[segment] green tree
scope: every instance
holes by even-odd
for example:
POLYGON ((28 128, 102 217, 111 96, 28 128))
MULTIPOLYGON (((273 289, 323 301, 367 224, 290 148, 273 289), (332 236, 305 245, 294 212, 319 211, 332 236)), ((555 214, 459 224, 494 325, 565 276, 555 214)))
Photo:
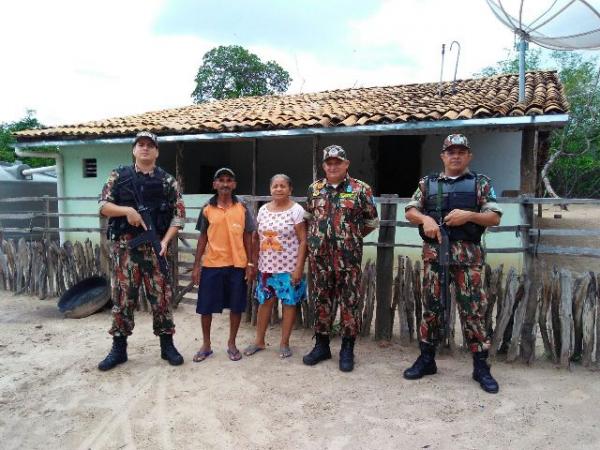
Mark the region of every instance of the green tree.
POLYGON ((216 47, 205 54, 195 79, 196 87, 191 95, 196 104, 212 100, 235 98, 246 96, 255 96, 270 95, 285 92, 288 88, 291 81, 289 73, 274 61, 263 62, 259 57, 238 45, 216 47))
MULTIPOLYGON (((35 110, 27 110, 25 117, 15 122, 5 123, 0 123, 0 161, 9 162, 14 162, 17 158, 14 152, 14 145, 16 141, 12 133, 24 130, 42 128, 43 126, 35 116, 35 110)), ((22 162, 32 167, 40 167, 54 164, 54 160, 46 158, 22 158, 22 162)), ((48 151, 48 148, 32 148, 31 151, 48 151)), ((50 151, 54 151, 52 148, 50 151)))
MULTIPOLYGON (((563 197, 600 197, 600 93, 598 63, 597 59, 584 57, 581 53, 561 51, 543 51, 538 48, 529 49, 526 58, 526 70, 557 70, 570 106, 569 115, 571 120, 564 130, 554 131, 551 136, 549 163, 546 169, 551 186, 557 194, 563 197)), ((502 73, 518 73, 518 51, 509 51, 505 59, 497 62, 494 66, 486 67, 474 76, 489 76, 502 73)))
MULTIPOLYGON (((484 67, 480 72, 474 74, 475 77, 486 77, 499 74, 514 73, 519 73, 519 53, 514 50, 505 49, 507 53, 505 58, 499 61, 493 66, 484 67)), ((538 48, 531 48, 526 52, 525 63, 527 70, 539 70, 542 66, 542 51, 538 48)))
POLYGON ((570 105, 570 123, 562 133, 554 133, 551 150, 557 157, 549 172, 552 185, 559 195, 567 197, 600 197, 600 99, 599 72, 597 60, 585 58, 580 53, 570 52, 560 52, 554 51, 551 55, 556 65, 570 105))

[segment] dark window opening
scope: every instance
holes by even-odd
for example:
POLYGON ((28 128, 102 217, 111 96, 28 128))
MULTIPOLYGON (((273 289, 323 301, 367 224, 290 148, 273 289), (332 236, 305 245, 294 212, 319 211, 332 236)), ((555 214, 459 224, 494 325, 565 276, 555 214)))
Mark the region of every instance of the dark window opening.
POLYGON ((421 171, 421 152, 424 136, 398 135, 384 136, 379 137, 376 179, 374 188, 376 195, 387 194, 396 194, 401 198, 411 197, 417 187, 421 171))
POLYGON ((94 158, 90 159, 83 159, 83 177, 86 178, 93 178, 97 177, 97 160, 94 158))

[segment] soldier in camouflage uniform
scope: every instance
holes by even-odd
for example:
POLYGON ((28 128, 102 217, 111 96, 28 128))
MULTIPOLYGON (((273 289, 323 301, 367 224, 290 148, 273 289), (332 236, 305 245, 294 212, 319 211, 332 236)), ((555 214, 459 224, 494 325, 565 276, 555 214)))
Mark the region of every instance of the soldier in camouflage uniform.
POLYGON ((377 214, 371 189, 367 184, 348 175, 349 161, 343 148, 335 145, 324 148, 323 165, 326 177, 309 185, 307 203, 309 262, 313 279, 313 294, 315 301, 315 328, 316 344, 312 351, 303 357, 303 362, 308 365, 314 365, 321 361, 331 358, 329 339, 338 304, 341 309, 341 323, 342 345, 340 353, 339 368, 343 371, 352 371, 354 366, 354 340, 360 329, 360 315, 358 310, 363 238, 378 226, 377 214))
POLYGON ((106 358, 99 364, 98 369, 105 371, 127 361, 127 336, 131 335, 134 327, 134 311, 137 306, 140 286, 143 282, 145 292, 152 309, 154 334, 160 337, 161 357, 173 365, 183 364, 183 358, 173 345, 173 336, 175 329, 171 308, 171 288, 168 281, 160 270, 157 258, 150 243, 145 243, 133 249, 128 249, 128 242, 148 228, 136 208, 134 193, 136 189, 143 196, 144 206, 149 208, 155 230, 160 239, 161 255, 166 256, 168 244, 185 224, 185 208, 174 177, 155 165, 158 155, 158 144, 156 136, 148 132, 139 132, 135 138, 132 151, 136 162, 133 167, 120 167, 112 171, 102 191, 100 201, 100 213, 109 218, 109 237, 113 242, 113 273, 111 277, 113 309, 113 323, 109 332, 113 337, 113 346, 106 358))
POLYGON ((496 202, 496 197, 489 177, 472 172, 468 168, 472 155, 467 138, 460 134, 451 134, 444 140, 441 156, 444 167, 444 172, 427 176, 421 179, 418 188, 406 208, 406 217, 411 223, 419 225, 420 234, 424 240, 423 249, 424 272, 423 277, 424 309, 420 330, 420 341, 421 354, 413 365, 403 373, 406 379, 417 379, 437 372, 435 361, 435 347, 439 342, 442 326, 440 318, 441 312, 438 252, 441 239, 439 209, 449 237, 450 245, 450 282, 454 284, 457 304, 464 333, 473 356, 474 366, 473 377, 487 393, 496 393, 500 389, 491 374, 487 361, 490 339, 485 330, 485 314, 487 299, 482 286, 482 270, 484 255, 480 242, 485 227, 499 225, 502 212, 496 202), (441 192, 441 198, 438 204, 438 196, 441 192))

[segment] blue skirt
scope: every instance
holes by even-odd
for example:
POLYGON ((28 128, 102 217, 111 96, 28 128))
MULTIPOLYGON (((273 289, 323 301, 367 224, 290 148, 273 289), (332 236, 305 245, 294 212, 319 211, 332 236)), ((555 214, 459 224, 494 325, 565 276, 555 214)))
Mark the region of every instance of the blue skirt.
POLYGON ((290 273, 264 273, 260 272, 258 275, 258 280, 256 288, 256 296, 260 304, 274 297, 279 299, 283 305, 287 305, 294 306, 302 302, 306 297, 306 281, 304 275, 296 286, 292 285, 290 273))

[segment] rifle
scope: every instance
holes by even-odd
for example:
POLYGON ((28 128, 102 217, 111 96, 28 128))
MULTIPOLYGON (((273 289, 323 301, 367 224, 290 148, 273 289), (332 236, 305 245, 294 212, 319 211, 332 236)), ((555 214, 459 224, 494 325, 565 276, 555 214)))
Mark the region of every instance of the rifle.
POLYGON ((440 231, 442 239, 438 251, 438 264, 440 288, 440 302, 442 307, 440 316, 443 324, 442 344, 447 345, 449 341, 450 335, 451 305, 451 297, 449 291, 450 242, 446 226, 442 223, 440 226, 440 231))
POLYGON ((438 273, 440 285, 440 299, 441 307, 440 318, 443 324, 442 345, 449 345, 450 333, 451 307, 451 300, 449 292, 450 241, 448 231, 446 227, 442 213, 443 189, 442 184, 438 180, 437 187, 436 207, 439 220, 439 227, 441 235, 441 240, 438 251, 438 273))
POLYGON ((168 262, 165 256, 160 255, 161 250, 160 239, 156 232, 152 219, 149 208, 144 205, 143 198, 138 189, 135 171, 130 167, 128 167, 131 178, 131 184, 133 188, 131 192, 133 195, 137 210, 146 226, 146 230, 128 242, 128 247, 130 250, 136 248, 142 244, 148 243, 152 245, 153 250, 156 256, 159 266, 161 272, 167 281, 170 280, 170 274, 168 262))

